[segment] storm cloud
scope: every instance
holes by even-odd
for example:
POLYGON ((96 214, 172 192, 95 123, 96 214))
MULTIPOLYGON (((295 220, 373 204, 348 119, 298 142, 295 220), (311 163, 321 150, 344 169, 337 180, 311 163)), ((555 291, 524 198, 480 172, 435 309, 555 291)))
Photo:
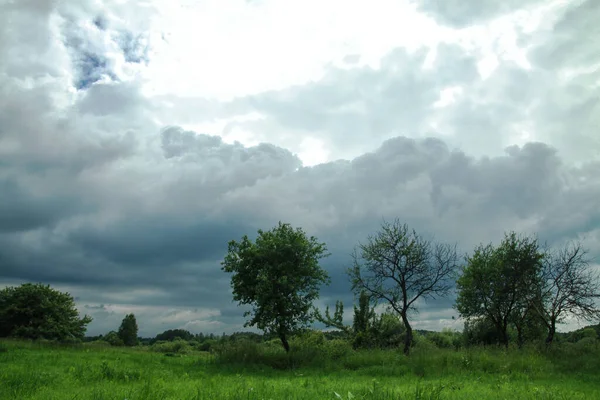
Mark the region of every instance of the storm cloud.
MULTIPOLYGON (((538 234, 541 240, 557 244, 579 237, 595 256, 600 256, 600 152, 597 55, 593 40, 581 40, 585 26, 592 39, 598 35, 590 24, 600 12, 594 1, 542 11, 540 2, 507 3, 501 7, 489 1, 469 10, 443 2, 421 1, 414 8, 450 27, 456 40, 391 47, 376 65, 362 62, 360 55, 347 51, 343 65, 330 62, 313 79, 227 98, 158 90, 158 68, 166 68, 170 27, 157 16, 177 11, 107 2, 105 6, 84 2, 77 8, 63 9, 58 2, 10 2, 0 14, 0 286, 38 280, 73 293, 81 310, 95 317, 88 332, 95 335, 116 328, 126 313, 135 312, 143 336, 181 327, 196 332, 229 332, 243 328, 242 312, 231 300, 228 276, 219 269, 229 241, 287 221, 326 242, 332 255, 321 262, 332 277, 332 285, 323 289, 319 305, 353 301, 345 273, 353 247, 378 229, 383 219, 399 218, 427 237, 457 245, 465 253, 481 242, 498 241, 507 230, 538 234), (534 29, 522 29, 517 20, 511 27, 526 63, 495 52, 495 68, 481 69, 491 47, 464 42, 470 31, 495 18, 508 18, 521 8, 547 12, 550 17, 534 29), (322 150, 316 163, 311 155, 322 150)), ((415 326, 432 329, 459 325, 449 299, 423 305, 415 326)))

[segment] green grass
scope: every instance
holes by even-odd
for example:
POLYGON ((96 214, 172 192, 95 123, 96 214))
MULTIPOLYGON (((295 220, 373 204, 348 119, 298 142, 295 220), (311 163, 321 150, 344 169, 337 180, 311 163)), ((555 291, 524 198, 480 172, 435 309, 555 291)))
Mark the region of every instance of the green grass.
POLYGON ((272 360, 281 361, 281 354, 268 346, 267 356, 239 363, 198 352, 180 354, 151 352, 146 348, 126 349, 85 345, 71 346, 5 341, 0 343, 0 399, 80 400, 89 399, 141 400, 168 399, 372 399, 588 399, 600 399, 600 352, 597 344, 589 344, 584 347, 566 346, 547 353, 530 348, 520 352, 516 350, 504 351, 499 349, 441 350, 426 346, 419 348, 408 358, 396 351, 335 351, 332 360, 307 359, 306 366, 294 369, 277 369, 268 365, 272 360))

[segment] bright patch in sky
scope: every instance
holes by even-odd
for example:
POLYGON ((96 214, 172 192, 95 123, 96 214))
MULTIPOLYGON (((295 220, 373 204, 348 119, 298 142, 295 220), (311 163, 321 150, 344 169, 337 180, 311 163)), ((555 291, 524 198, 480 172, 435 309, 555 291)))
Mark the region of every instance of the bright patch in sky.
POLYGON ((433 45, 439 41, 447 30, 437 27, 431 20, 416 12, 413 6, 404 1, 383 1, 373 4, 362 1, 265 1, 249 2, 245 0, 223 1, 211 0, 181 6, 174 3, 160 7, 164 17, 160 23, 167 33, 166 43, 159 46, 144 77, 155 93, 176 93, 180 95, 198 95, 222 100, 268 90, 280 89, 320 78, 328 65, 338 64, 349 54, 360 54, 361 64, 377 66, 381 57, 397 46, 412 48, 425 44, 433 45))

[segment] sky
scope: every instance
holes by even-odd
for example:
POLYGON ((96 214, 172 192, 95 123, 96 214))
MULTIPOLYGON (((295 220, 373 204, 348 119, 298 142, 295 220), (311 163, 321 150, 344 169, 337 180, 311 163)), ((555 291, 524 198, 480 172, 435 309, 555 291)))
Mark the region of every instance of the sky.
MULTIPOLYGON (((73 294, 80 311, 95 318, 88 328, 90 336, 116 330, 126 313, 135 313, 142 337, 177 328, 219 334, 243 330, 243 311, 232 300, 229 277, 220 267, 229 241, 287 222, 326 243, 332 255, 321 262, 332 278, 332 284, 322 289, 318 306, 344 301, 349 321, 353 299, 346 272, 354 246, 376 232, 382 221, 397 218, 421 234, 443 243, 456 243, 463 254, 480 243, 499 242, 507 230, 534 235, 554 246, 578 239, 598 261, 600 254, 600 30, 600 2, 593 0, 482 0, 474 3, 455 0, 300 0, 139 0, 0 0, 0 287, 38 281, 73 294)), ((463 328, 451 298, 420 304, 420 312, 414 317, 416 329, 463 328)), ((580 324, 570 320, 562 329, 577 328, 580 324)))

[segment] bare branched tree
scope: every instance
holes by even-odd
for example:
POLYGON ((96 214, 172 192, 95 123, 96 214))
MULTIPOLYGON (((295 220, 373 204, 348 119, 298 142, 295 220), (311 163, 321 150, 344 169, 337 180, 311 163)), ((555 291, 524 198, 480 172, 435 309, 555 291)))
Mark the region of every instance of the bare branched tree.
POLYGON ((400 315, 406 329, 404 353, 409 354, 413 339, 412 329, 409 319, 409 312, 417 311, 416 304, 418 299, 431 299, 447 296, 454 285, 453 278, 459 262, 455 245, 436 244, 424 239, 413 230, 409 230, 407 224, 402 224, 396 219, 393 223, 383 222, 381 229, 375 236, 369 236, 366 244, 359 244, 353 254, 353 266, 347 270, 352 283, 352 289, 357 293, 364 290, 370 294, 371 298, 388 303, 391 308, 400 315))
POLYGON ((551 344, 554 338, 557 324, 563 322, 566 316, 571 315, 581 320, 592 321, 600 319, 600 310, 596 302, 600 295, 600 274, 590 269, 590 260, 587 252, 580 243, 572 242, 558 250, 548 252, 544 260, 540 292, 541 299, 532 303, 535 309, 542 319, 548 330, 546 343, 551 344))

